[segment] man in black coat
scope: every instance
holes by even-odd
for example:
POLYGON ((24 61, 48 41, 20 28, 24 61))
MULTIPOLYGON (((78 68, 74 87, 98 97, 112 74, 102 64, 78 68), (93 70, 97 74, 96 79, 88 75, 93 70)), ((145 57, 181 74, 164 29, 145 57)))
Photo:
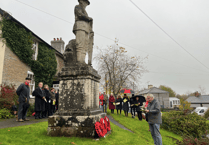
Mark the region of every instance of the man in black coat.
POLYGON ((132 97, 130 99, 130 104, 131 110, 132 118, 135 118, 135 114, 136 110, 135 101, 134 94, 132 94, 132 97))
POLYGON ((139 98, 140 97, 136 97, 136 99, 135 104, 138 117, 139 120, 142 121, 142 112, 140 107, 141 105, 139 98))
POLYGON ((43 84, 41 81, 38 86, 38 88, 37 88, 33 91, 32 95, 35 96, 35 114, 36 112, 35 117, 35 119, 42 119, 41 112, 43 113, 45 110, 44 99, 45 101, 44 93, 42 89, 43 85, 43 84))
POLYGON ((16 92, 19 97, 18 103, 19 101, 18 117, 18 121, 21 122, 25 121, 29 121, 29 119, 26 119, 27 111, 28 110, 27 108, 24 112, 23 109, 24 104, 27 104, 25 103, 29 104, 30 95, 30 91, 29 84, 31 80, 30 78, 26 78, 25 83, 23 83, 17 88, 16 92))
POLYGON ((58 104, 59 98, 59 90, 54 93, 56 93, 55 96, 56 100, 55 107, 56 105, 56 110, 58 110, 59 102, 58 104))

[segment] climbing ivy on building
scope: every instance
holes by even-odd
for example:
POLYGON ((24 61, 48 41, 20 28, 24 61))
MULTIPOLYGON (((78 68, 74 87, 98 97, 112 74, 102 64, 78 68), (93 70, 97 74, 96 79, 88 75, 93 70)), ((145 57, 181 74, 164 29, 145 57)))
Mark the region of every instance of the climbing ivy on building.
POLYGON ((32 56, 34 52, 32 49, 33 39, 31 32, 28 32, 23 28, 14 22, 10 20, 3 18, 3 19, 0 23, 2 30, 2 35, 1 37, 5 38, 6 42, 6 44, 22 61, 30 66, 32 71, 34 72, 36 85, 37 87, 38 83, 39 82, 43 82, 44 84, 48 84, 50 87, 52 84, 54 75, 56 74, 57 68, 57 63, 55 55, 55 51, 49 48, 44 44, 43 43, 39 43, 38 53, 38 57, 36 61, 32 59, 32 56))
POLYGON ((39 82, 43 82, 45 84, 49 84, 47 85, 51 86, 53 82, 53 78, 56 73, 57 69, 57 63, 55 55, 55 51, 51 49, 48 49, 48 48, 45 44, 41 43, 39 43, 38 52, 38 56, 37 61, 33 61, 33 65, 32 70, 33 71, 35 75, 35 81, 37 86, 39 82))

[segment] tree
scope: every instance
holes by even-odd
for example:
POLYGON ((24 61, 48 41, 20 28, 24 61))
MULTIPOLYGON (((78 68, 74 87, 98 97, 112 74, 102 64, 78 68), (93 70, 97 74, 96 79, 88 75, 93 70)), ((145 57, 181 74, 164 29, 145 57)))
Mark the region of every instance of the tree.
POLYGON ((139 56, 129 56, 126 51, 125 48, 119 46, 118 44, 118 40, 116 39, 114 45, 106 47, 107 48, 101 48, 97 47, 98 53, 94 58, 98 63, 98 72, 104 79, 106 74, 107 78, 106 83, 103 78, 102 82, 101 80, 103 86, 109 85, 107 90, 110 90, 110 93, 111 91, 116 98, 123 86, 132 86, 133 83, 135 83, 135 87, 138 86, 137 83, 143 74, 147 71, 144 65, 146 60, 149 58, 147 57, 143 58, 139 56))
POLYGON ((180 99, 183 99, 185 101, 188 97, 188 95, 184 94, 181 95, 177 94, 176 97, 180 99))
POLYGON ((162 85, 160 85, 159 88, 165 91, 168 91, 169 93, 169 97, 175 97, 176 95, 175 91, 170 88, 170 87, 162 85))
POLYGON ((183 98, 181 98, 180 101, 179 109, 182 110, 186 110, 187 109, 192 110, 191 106, 190 108, 191 105, 192 104, 188 102, 183 100, 183 98), (185 107, 184 105, 185 103, 185 107))
POLYGON ((206 90, 204 86, 203 88, 200 84, 199 86, 199 90, 200 94, 205 95, 206 95, 206 90))

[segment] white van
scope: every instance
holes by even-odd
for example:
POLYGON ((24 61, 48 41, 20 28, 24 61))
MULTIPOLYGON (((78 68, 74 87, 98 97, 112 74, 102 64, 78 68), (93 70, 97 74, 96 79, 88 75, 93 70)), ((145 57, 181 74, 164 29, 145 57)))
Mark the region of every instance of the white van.
POLYGON ((198 107, 193 111, 191 112, 194 113, 194 112, 201 116, 204 116, 205 113, 208 109, 208 107, 198 107))

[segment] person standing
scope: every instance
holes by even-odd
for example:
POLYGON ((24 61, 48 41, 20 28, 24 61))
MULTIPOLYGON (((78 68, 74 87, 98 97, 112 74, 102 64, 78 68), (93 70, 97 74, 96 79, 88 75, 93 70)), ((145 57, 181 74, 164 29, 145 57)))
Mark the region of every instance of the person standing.
POLYGON ((129 99, 127 95, 125 94, 124 93, 123 102, 123 109, 126 117, 127 116, 128 118, 129 105, 129 99))
POLYGON ((23 108, 24 104, 27 104, 25 103, 29 104, 30 94, 30 90, 29 86, 31 79, 27 77, 25 80, 25 83, 23 83, 17 88, 16 92, 19 97, 18 102, 19 102, 18 115, 18 121, 21 122, 25 121, 29 121, 30 120, 26 118, 28 108, 26 111, 23 111, 23 108))
POLYGON ((49 94, 50 92, 51 100, 52 100, 51 103, 51 114, 53 115, 55 111, 55 102, 56 100, 54 90, 56 89, 52 88, 51 87, 49 94))
POLYGON ((120 110, 120 116, 121 114, 122 106, 123 100, 119 94, 118 97, 115 102, 116 104, 117 114, 118 116, 118 110, 120 110))
POLYGON ((132 118, 135 118, 135 114, 136 110, 135 101, 134 94, 132 94, 132 97, 130 99, 130 106, 131 110, 132 118))
POLYGON ((58 110, 59 102, 58 104, 59 98, 59 90, 57 91, 56 89, 55 93, 56 103, 55 102, 56 110, 58 110))
POLYGON ((99 107, 102 108, 103 107, 103 103, 104 97, 102 93, 99 97, 99 101, 100 105, 99 107))
POLYGON ((37 88, 33 91, 32 95, 35 96, 35 119, 42 119, 42 116, 44 114, 45 108, 45 101, 44 103, 45 98, 44 95, 45 97, 43 90, 42 91, 43 83, 41 82, 39 82, 38 87, 39 88, 37 88), (41 114, 42 112, 42 115, 41 114))
POLYGON ((53 114, 51 113, 52 111, 51 112, 52 108, 51 102, 52 104, 51 96, 49 92, 49 88, 47 84, 45 84, 44 87, 44 92, 46 99, 46 113, 45 111, 46 115, 46 116, 50 116, 53 114))
POLYGON ((134 104, 135 104, 138 117, 139 120, 142 121, 142 114, 140 106, 140 102, 139 97, 136 97, 136 100, 134 104))
POLYGON ((103 104, 103 112, 106 112, 107 114, 107 103, 108 97, 105 93, 104 91, 103 97, 104 95, 103 104))
POLYGON ((154 144, 157 145, 162 145, 162 138, 160 132, 160 124, 162 124, 162 121, 160 107, 160 103, 156 100, 152 94, 148 94, 147 97, 147 99, 149 102, 146 112, 148 113, 148 121, 150 129, 151 134, 154 141, 154 144))
POLYGON ((109 109, 111 109, 111 113, 114 114, 115 105, 112 103, 115 103, 115 99, 112 93, 109 98, 109 109))

